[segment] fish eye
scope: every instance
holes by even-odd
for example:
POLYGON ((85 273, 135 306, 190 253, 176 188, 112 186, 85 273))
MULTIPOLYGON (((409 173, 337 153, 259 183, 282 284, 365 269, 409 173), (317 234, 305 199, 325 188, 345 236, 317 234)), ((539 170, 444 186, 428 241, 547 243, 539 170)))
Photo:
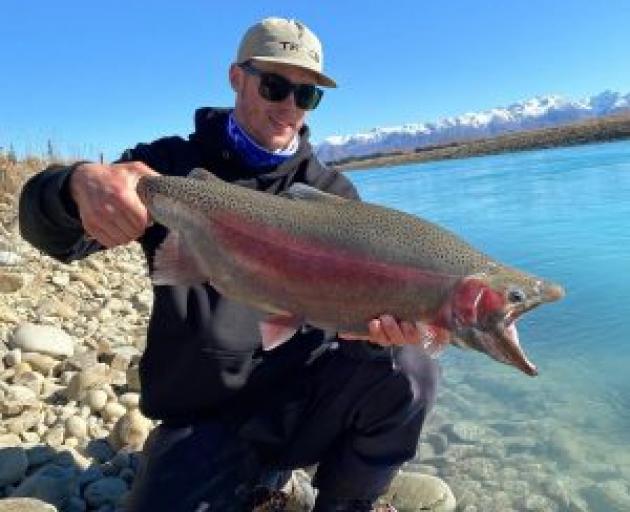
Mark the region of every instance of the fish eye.
POLYGON ((509 302, 514 303, 520 303, 525 301, 526 299, 526 295, 524 291, 518 288, 513 288, 508 291, 507 297, 509 302))

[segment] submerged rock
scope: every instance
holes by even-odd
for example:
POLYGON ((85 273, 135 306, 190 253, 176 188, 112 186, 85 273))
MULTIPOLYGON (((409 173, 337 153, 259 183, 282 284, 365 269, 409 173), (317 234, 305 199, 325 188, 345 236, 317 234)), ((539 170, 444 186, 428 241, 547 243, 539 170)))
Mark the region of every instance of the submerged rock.
POLYGON ((401 512, 419 512, 423 511, 438 512, 454 512, 456 508, 456 500, 449 486, 440 478, 429 475, 400 472, 394 479, 383 499, 390 502, 401 512))

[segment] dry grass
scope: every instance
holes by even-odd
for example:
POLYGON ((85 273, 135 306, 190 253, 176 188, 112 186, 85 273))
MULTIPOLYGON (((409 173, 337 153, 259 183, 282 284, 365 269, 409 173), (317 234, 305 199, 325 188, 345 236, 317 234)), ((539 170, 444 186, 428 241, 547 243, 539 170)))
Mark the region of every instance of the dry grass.
POLYGON ((30 176, 46 167, 50 162, 44 159, 36 157, 28 157, 17 162, 1 152, 0 154, 0 202, 15 202, 23 184, 30 176))

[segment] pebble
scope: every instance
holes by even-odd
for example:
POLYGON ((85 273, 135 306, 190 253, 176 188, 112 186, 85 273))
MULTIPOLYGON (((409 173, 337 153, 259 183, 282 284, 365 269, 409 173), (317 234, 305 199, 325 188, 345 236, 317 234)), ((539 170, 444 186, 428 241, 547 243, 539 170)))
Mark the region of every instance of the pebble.
POLYGON ((120 382, 120 378, 116 375, 116 371, 112 369, 104 363, 97 363, 83 369, 79 372, 73 375, 68 384, 66 391, 66 396, 71 400, 81 401, 85 398, 86 394, 89 389, 102 388, 106 385, 120 382))
POLYGON ((630 489, 627 482, 620 480, 611 480, 601 483, 595 484, 586 489, 584 493, 588 500, 594 510, 611 510, 626 511, 630 510, 630 489))
POLYGON ((19 385, 11 385, 5 391, 5 395, 4 399, 0 404, 0 410, 3 414, 12 415, 16 415, 22 412, 25 408, 32 407, 36 407, 40 405, 40 403, 37 398, 37 394, 31 389, 27 387, 19 385))
POLYGON ((108 402, 105 406, 101 411, 101 415, 106 422, 112 422, 116 421, 126 413, 126 410, 124 406, 116 402, 108 402))
POLYGON ((36 498, 49 503, 59 508, 63 507, 74 493, 76 476, 76 470, 70 466, 64 467, 52 464, 46 464, 29 476, 12 492, 10 497, 27 497, 36 498))
POLYGON ((101 389, 89 389, 86 394, 85 402, 88 406, 92 412, 97 412, 103 409, 107 403, 108 399, 107 393, 101 389))
POLYGON ((385 496, 385 500, 390 502, 402 512, 419 512, 423 511, 438 512, 455 512, 456 506, 456 500, 449 486, 444 481, 437 477, 429 475, 401 472, 396 475, 385 496))
POLYGON ((455 442, 462 443, 481 443, 486 440, 492 438, 497 437, 498 433, 469 421, 462 421, 455 423, 449 423, 444 426, 444 430, 449 439, 455 442))
POLYGON ((28 466, 28 459, 25 450, 21 447, 7 447, 5 448, 0 448, 0 487, 4 487, 6 485, 18 483, 25 477, 28 466))
POLYGON ((27 449, 26 452, 29 468, 40 466, 47 463, 51 462, 53 460, 57 453, 54 449, 48 446, 44 445, 36 445, 38 446, 33 446, 27 449))
POLYGON ((19 347, 25 352, 35 352, 56 357, 66 357, 71 356, 74 352, 74 340, 69 335, 59 328, 53 326, 43 325, 39 325, 27 322, 19 325, 14 332, 10 340, 10 345, 14 347, 19 347))
POLYGON ((22 362, 22 351, 18 348, 8 351, 4 356, 4 362, 7 368, 14 367, 18 365, 22 362))
POLYGON ((141 413, 136 407, 123 415, 116 423, 109 437, 110 445, 117 451, 125 447, 131 448, 140 451, 153 426, 152 422, 141 414, 141 413))
POLYGON ((37 499, 29 498, 7 498, 0 500, 0 512, 57 512, 57 509, 53 505, 37 499))
POLYGON ((23 288, 25 284, 25 278, 20 274, 9 272, 0 271, 0 293, 7 294, 16 292, 23 288))
POLYGON ((22 262, 22 258, 16 253, 10 251, 0 250, 0 266, 17 266, 22 262))
POLYGON ((44 434, 43 439, 48 445, 54 447, 58 447, 62 445, 64 440, 65 431, 64 427, 60 425, 51 428, 44 434))
POLYGON ((3 434, 0 434, 0 448, 4 447, 8 447, 15 446, 20 444, 20 439, 19 435, 12 433, 7 433, 3 434))
POLYGON ((83 494, 86 501, 91 507, 99 507, 105 505, 116 505, 122 496, 127 492, 128 488, 127 483, 122 479, 115 477, 105 477, 105 478, 97 480, 87 485, 83 494))
POLYGON ((4 305, 0 304, 0 322, 13 323, 18 323, 20 319, 19 315, 13 310, 4 305))
POLYGON ((59 361, 52 357, 47 355, 35 352, 25 352, 22 356, 25 361, 30 364, 32 368, 40 373, 45 376, 50 376, 55 368, 60 364, 59 361))
POLYGON ((66 435, 74 437, 80 439, 84 439, 87 435, 87 424, 85 419, 80 416, 72 416, 67 419, 65 423, 66 435))

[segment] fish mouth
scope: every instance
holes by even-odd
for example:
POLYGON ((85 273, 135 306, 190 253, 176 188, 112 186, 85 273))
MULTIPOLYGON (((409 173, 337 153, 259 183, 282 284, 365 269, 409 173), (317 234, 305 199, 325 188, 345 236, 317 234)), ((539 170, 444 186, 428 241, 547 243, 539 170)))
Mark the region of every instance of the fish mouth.
POLYGON ((527 357, 520 344, 516 323, 520 317, 543 303, 552 302, 562 299, 565 295, 565 291, 561 286, 551 283, 544 283, 538 291, 538 296, 531 300, 514 305, 506 312, 504 318, 495 324, 495 328, 484 332, 478 330, 477 342, 483 346, 482 350, 498 361, 514 366, 530 376, 538 376, 538 369, 527 357))
POLYGON ((514 323, 511 323, 503 328, 498 328, 490 332, 481 330, 477 328, 470 328, 468 333, 464 336, 460 336, 464 341, 464 345, 484 353, 498 361, 515 367, 530 376, 538 376, 538 368, 530 361, 520 345, 517 328, 514 323))
POLYGON ((494 322, 492 326, 472 326, 464 329, 458 336, 463 343, 460 344, 484 353, 496 360, 505 364, 513 366, 530 376, 538 376, 538 369, 528 358, 520 344, 516 321, 522 314, 534 306, 518 311, 511 311, 505 315, 503 319, 494 322))

